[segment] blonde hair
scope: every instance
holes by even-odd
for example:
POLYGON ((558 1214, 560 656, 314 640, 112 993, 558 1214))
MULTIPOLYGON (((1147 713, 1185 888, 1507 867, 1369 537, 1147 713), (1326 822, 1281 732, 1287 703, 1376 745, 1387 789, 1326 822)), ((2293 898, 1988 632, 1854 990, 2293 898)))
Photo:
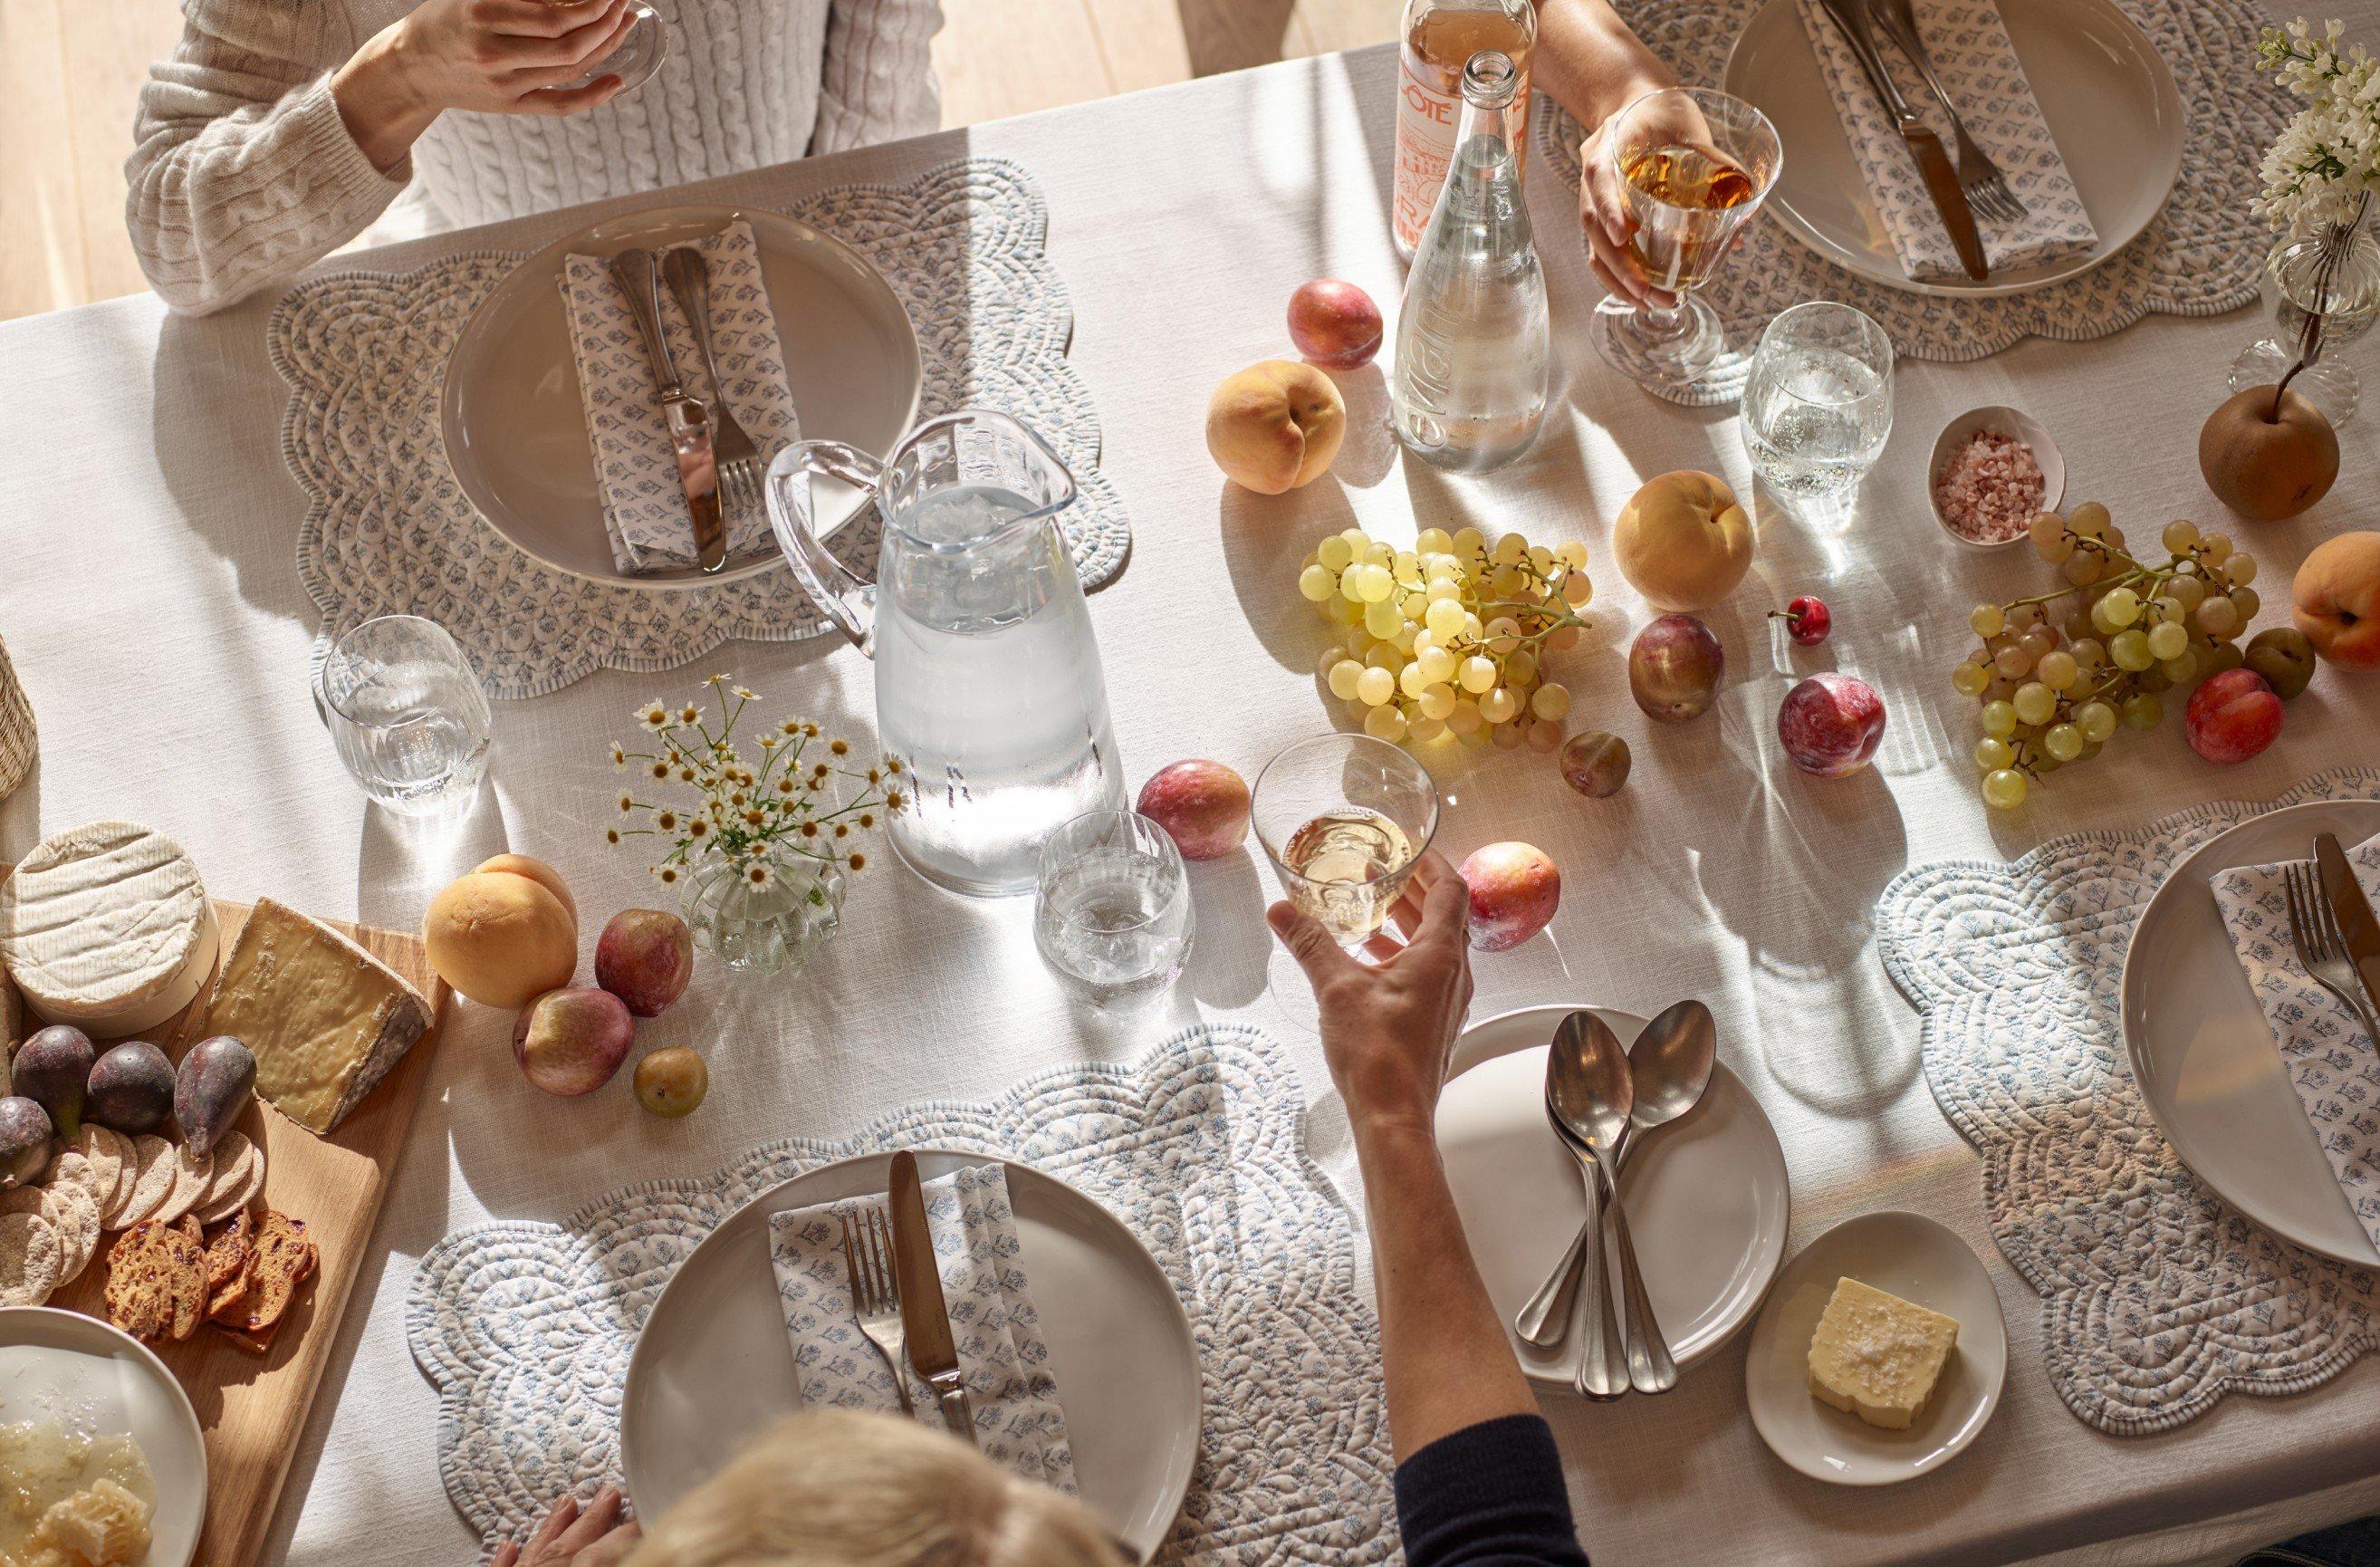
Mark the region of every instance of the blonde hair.
POLYGON ((764 1432, 724 1469, 646 1526, 645 1537, 623 1567, 1122 1567, 1126 1559, 1080 1502, 1050 1488, 1010 1475, 967 1446, 906 1419, 843 1411, 818 1411, 794 1415, 764 1432))

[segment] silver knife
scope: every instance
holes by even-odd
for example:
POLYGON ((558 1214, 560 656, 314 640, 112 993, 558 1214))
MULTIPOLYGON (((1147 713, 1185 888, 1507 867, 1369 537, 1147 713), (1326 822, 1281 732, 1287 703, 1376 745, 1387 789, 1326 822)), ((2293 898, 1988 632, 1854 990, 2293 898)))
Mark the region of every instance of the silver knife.
POLYGON ((2380 1014, 2380 919, 2360 885, 2352 866, 2335 834, 2324 832, 2314 838, 2315 861, 2323 889, 2341 934, 2352 967, 2361 982, 2367 1010, 2380 1014))
POLYGON ((1975 220, 1953 164, 1937 134, 1928 128, 1898 89, 1875 42, 1864 14, 1859 8, 1864 0, 1818 0, 1833 20, 1909 148, 1966 273, 1976 282, 1987 280, 1988 269, 1975 220))
POLYGON ((627 301, 652 365, 660 405, 670 434, 702 571, 716 572, 726 564, 726 541, 719 494, 710 415, 704 403, 687 394, 674 367, 661 321, 659 268, 651 250, 631 247, 613 256, 608 268, 627 301))
POLYGON ((892 1160, 889 1187, 896 1279, 910 1365, 932 1391, 947 1427, 972 1444, 976 1442, 973 1420, 945 1306, 915 1155, 903 1149, 892 1160))

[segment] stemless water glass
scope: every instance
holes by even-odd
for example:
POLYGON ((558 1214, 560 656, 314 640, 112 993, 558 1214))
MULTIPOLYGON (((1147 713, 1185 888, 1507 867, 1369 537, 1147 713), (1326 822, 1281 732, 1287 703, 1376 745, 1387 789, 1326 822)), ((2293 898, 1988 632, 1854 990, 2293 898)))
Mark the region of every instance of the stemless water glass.
POLYGON ((1729 94, 1702 88, 1675 88, 1645 94, 1622 110, 1612 127, 1609 152, 1637 226, 1631 251, 1638 269, 1652 283, 1678 296, 1674 308, 1642 307, 1621 296, 1606 297, 1592 322, 1591 339, 1607 363, 1647 388, 1675 392, 1692 384, 1710 370, 1726 347, 1718 317, 1693 293, 1717 273, 1742 227, 1756 213, 1781 169, 1782 151, 1775 128, 1757 108, 1729 94))
POLYGON ((368 797, 401 814, 430 815, 468 799, 485 776, 492 716, 487 696, 467 656, 444 628, 430 619, 396 614, 364 622, 335 639, 315 676, 316 706, 346 767, 368 797))
POLYGON ((1754 356, 1742 399, 1742 429, 1755 475, 1790 510, 1817 514, 1846 506, 1880 456, 1891 426, 1893 347, 1882 326, 1855 308, 1822 300, 1795 306, 1770 322, 1754 356))
POLYGON ((1152 820, 1130 810, 1087 812, 1054 831, 1043 845, 1035 905, 1035 941, 1046 962, 1101 1000, 1155 992, 1181 973, 1192 941, 1195 923, 1183 860, 1172 837, 1152 820))
POLYGON ((1293 904, 1321 922, 1342 945, 1357 946, 1380 929, 1419 857, 1427 850, 1439 819, 1439 797, 1428 773, 1414 757, 1399 747, 1364 735, 1332 734, 1292 745, 1265 767, 1253 789, 1252 823, 1293 904))
MULTIPOLYGON (((627 6, 632 25, 618 45, 606 55, 590 63, 577 78, 555 85, 563 91, 584 87, 605 76, 619 76, 624 83, 614 98, 632 92, 653 76, 667 55, 668 32, 666 25, 652 6, 638 0, 627 6)), ((548 0, 549 5, 570 4, 577 0, 548 0)))

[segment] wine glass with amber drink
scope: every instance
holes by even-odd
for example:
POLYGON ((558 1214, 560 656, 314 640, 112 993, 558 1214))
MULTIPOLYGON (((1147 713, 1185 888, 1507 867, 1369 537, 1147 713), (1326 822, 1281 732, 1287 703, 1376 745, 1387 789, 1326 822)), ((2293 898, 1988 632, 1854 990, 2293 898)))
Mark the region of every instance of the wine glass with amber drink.
POLYGON ((1776 129, 1759 110, 1733 96, 1708 89, 1679 88, 1645 94, 1622 111, 1607 140, 1635 225, 1629 259, 1646 280, 1677 297, 1671 307, 1645 306, 1617 295, 1605 298, 1594 321, 1593 339, 1604 360, 1649 389, 1678 391, 1705 377, 1725 350, 1724 334, 1716 313, 1694 293, 1718 272, 1740 233, 1772 188, 1782 161, 1776 129))

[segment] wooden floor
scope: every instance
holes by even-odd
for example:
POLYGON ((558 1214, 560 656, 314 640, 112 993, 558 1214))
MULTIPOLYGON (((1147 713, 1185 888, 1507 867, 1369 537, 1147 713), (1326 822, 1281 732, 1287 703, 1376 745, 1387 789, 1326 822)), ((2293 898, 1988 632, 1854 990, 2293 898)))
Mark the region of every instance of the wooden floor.
MULTIPOLYGON (((134 100, 151 63, 167 54, 181 27, 178 0, 0 0, 0 320, 113 297, 145 287, 124 232, 122 164, 129 147, 134 100)), ((1283 59, 1376 43, 1393 35, 1400 0, 943 0, 947 21, 933 48, 950 128, 1283 59)))

